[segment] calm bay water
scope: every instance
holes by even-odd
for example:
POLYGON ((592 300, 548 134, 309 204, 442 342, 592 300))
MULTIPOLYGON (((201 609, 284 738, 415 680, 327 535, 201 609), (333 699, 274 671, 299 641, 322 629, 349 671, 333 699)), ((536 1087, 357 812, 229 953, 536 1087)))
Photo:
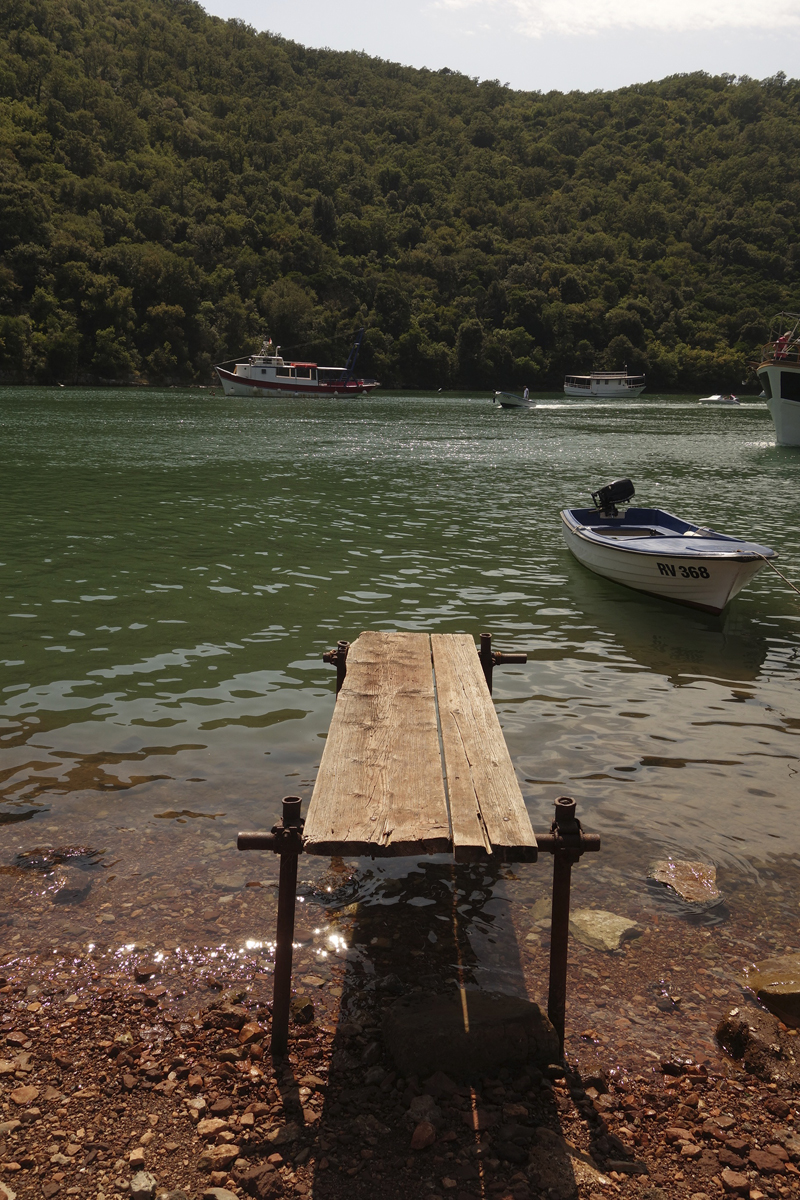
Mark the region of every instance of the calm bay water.
MULTIPOLYGON (((702 408, 690 398, 667 396, 593 406, 552 398, 530 412, 503 412, 484 399, 424 396, 317 402, 227 399, 207 392, 4 389, 0 391, 3 494, 0 751, 4 863, 21 849, 69 838, 113 849, 126 831, 143 834, 141 854, 164 872, 186 842, 218 829, 271 824, 283 793, 310 795, 334 701, 334 673, 320 661, 323 650, 365 628, 492 632, 499 647, 528 650, 529 664, 496 672, 495 699, 535 828, 548 827, 555 795, 574 794, 586 824, 605 837, 605 860, 635 874, 652 853, 667 851, 709 858, 733 875, 755 877, 769 859, 800 854, 798 803, 800 598, 766 568, 720 619, 694 613, 619 588, 581 569, 562 544, 558 509, 587 502, 587 491, 621 474, 633 477, 639 500, 777 548, 785 574, 800 577, 799 451, 776 447, 767 408, 755 401, 736 409, 702 408)), ((383 864, 398 874, 414 864, 383 864)))

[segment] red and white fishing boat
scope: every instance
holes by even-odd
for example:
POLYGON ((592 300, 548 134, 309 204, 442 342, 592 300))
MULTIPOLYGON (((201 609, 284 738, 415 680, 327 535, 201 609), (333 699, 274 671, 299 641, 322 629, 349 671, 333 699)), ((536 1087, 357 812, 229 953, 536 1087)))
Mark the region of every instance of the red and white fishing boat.
POLYGON ((215 369, 226 395, 237 396, 291 397, 310 396, 348 396, 365 395, 381 385, 376 380, 356 377, 355 368, 364 332, 363 328, 358 334, 344 367, 321 366, 314 362, 287 360, 281 355, 279 346, 274 346, 270 338, 265 338, 260 351, 243 361, 217 365, 215 369))

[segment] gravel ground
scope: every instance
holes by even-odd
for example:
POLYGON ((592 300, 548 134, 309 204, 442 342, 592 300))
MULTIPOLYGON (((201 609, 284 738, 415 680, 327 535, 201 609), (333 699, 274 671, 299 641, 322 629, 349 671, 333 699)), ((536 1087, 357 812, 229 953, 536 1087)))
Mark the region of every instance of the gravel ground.
POLYGON ((657 1200, 733 1193, 751 1198, 800 1195, 800 1137, 793 1131, 798 1112, 792 1079, 765 1082, 727 1059, 714 1066, 676 1057, 640 1070, 603 1064, 600 1046, 585 1037, 565 1069, 506 1071, 462 1087, 440 1074, 426 1080, 397 1078, 381 1044, 380 1023, 399 978, 352 977, 346 991, 359 1020, 344 1020, 340 998, 323 989, 297 1003, 288 1057, 275 1065, 268 1054, 270 980, 192 979, 190 992, 173 977, 168 988, 157 982, 156 964, 138 964, 138 976, 101 976, 90 959, 75 966, 61 986, 36 980, 37 971, 7 969, 1 985, 0 1178, 8 1193, 23 1197, 65 1195, 93 1198, 127 1193, 135 1173, 146 1168, 157 1180, 157 1195, 181 1188, 193 1200, 216 1188, 255 1197, 311 1196, 326 1200, 452 1196, 455 1200, 596 1197, 620 1194, 657 1200))

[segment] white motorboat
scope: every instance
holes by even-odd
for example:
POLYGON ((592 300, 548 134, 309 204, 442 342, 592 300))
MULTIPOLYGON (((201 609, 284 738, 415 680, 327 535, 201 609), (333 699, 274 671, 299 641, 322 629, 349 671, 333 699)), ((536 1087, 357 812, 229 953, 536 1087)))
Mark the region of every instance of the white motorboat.
POLYGON ((731 405, 738 406, 740 402, 737 397, 731 394, 715 394, 698 400, 698 404, 709 405, 731 405))
POLYGON ((621 372, 593 372, 588 376, 570 375, 565 376, 564 394, 570 396, 583 396, 615 398, 640 395, 645 387, 645 376, 629 376, 625 370, 621 372))
POLYGON ((536 400, 528 395, 520 396, 516 394, 500 391, 495 391, 493 399, 493 403, 498 404, 502 407, 507 409, 516 408, 523 408, 527 409, 536 407, 536 400))
POLYGON ((714 614, 722 612, 726 605, 776 553, 773 549, 726 535, 691 523, 659 509, 631 507, 620 516, 616 504, 627 504, 635 493, 630 479, 620 479, 592 494, 594 509, 566 509, 561 512, 563 536, 567 545, 578 561, 596 573, 625 586, 714 614))
POLYGON ((226 395, 272 397, 344 396, 365 395, 381 385, 375 380, 355 377, 355 367, 364 332, 361 328, 344 367, 320 366, 316 363, 288 360, 281 356, 280 347, 273 345, 271 339, 265 338, 259 353, 234 364, 220 364, 214 368, 221 382, 226 395))
POLYGON ((762 349, 760 362, 755 368, 763 390, 761 395, 765 398, 776 429, 776 440, 779 446, 800 446, 800 314, 783 312, 774 319, 771 339, 762 349))

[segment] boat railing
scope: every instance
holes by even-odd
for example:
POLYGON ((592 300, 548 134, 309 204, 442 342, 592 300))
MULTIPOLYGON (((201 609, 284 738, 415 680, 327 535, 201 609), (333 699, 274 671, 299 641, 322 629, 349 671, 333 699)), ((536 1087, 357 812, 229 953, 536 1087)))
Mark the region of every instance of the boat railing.
POLYGON ((779 337, 776 341, 765 343, 762 352, 762 362, 770 361, 800 364, 800 340, 789 341, 779 337))

